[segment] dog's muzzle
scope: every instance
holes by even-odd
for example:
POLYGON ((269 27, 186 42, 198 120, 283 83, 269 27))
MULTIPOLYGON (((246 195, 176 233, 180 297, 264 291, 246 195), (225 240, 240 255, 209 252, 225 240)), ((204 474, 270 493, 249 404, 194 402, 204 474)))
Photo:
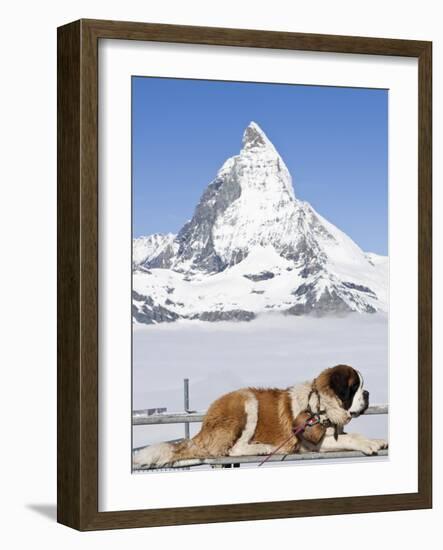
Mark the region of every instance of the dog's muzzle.
POLYGON ((355 418, 359 416, 365 412, 368 409, 369 405, 369 391, 365 390, 363 392, 363 399, 364 403, 362 409, 361 407, 360 411, 351 413, 351 417, 355 418))

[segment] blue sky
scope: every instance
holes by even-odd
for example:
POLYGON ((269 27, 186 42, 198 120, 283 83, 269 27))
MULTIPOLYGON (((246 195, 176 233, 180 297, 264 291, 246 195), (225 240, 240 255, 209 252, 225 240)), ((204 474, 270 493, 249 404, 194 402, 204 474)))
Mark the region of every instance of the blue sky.
POLYGON ((296 196, 311 203, 318 212, 345 232, 364 250, 387 255, 388 128, 388 91, 384 90, 252 83, 132 77, 133 200, 133 235, 138 236, 158 232, 177 232, 186 220, 190 219, 202 193, 226 159, 240 151, 243 131, 251 120, 257 122, 277 148, 291 172, 296 196))

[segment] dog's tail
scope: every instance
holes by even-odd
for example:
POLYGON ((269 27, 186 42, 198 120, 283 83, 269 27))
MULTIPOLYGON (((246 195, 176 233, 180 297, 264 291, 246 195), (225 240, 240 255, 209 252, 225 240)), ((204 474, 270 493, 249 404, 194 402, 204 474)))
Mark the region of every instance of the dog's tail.
POLYGON ((198 464, 200 459, 207 458, 211 455, 200 447, 191 439, 175 443, 160 443, 144 447, 133 452, 133 467, 137 469, 141 467, 147 468, 158 467, 164 467, 172 464, 177 461, 186 461, 183 466, 187 465, 198 464))
MULTIPOLYGON (((210 406, 204 418, 201 430, 192 439, 188 439, 175 443, 161 443, 142 448, 134 452, 133 463, 135 468, 143 466, 148 468, 155 467, 164 467, 180 460, 182 466, 198 464, 200 459, 222 456, 228 456, 233 446, 245 427, 249 414, 245 408, 250 401, 256 399, 249 390, 239 390, 221 397, 210 406)), ((252 412, 257 414, 256 409, 252 412)))

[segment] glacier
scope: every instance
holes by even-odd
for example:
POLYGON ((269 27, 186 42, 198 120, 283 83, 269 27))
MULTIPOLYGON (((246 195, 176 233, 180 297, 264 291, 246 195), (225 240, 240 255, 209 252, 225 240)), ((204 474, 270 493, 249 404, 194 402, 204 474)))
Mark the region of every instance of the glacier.
POLYGON ((310 204, 297 198, 290 173, 275 147, 257 123, 251 122, 245 130, 240 152, 226 161, 204 191, 192 217, 177 234, 155 234, 133 239, 133 320, 135 324, 154 324, 184 320, 215 321, 248 321, 270 313, 300 316, 344 315, 352 312, 365 313, 386 313, 388 309, 388 258, 364 251, 347 235, 316 212, 310 204))

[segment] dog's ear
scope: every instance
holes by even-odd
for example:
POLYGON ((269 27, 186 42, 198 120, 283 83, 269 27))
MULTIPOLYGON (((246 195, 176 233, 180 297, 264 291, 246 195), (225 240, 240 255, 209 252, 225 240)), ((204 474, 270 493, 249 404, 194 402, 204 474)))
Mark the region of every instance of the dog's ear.
POLYGON ((346 370, 336 369, 331 372, 329 386, 340 399, 345 407, 350 399, 350 395, 349 374, 346 370))

